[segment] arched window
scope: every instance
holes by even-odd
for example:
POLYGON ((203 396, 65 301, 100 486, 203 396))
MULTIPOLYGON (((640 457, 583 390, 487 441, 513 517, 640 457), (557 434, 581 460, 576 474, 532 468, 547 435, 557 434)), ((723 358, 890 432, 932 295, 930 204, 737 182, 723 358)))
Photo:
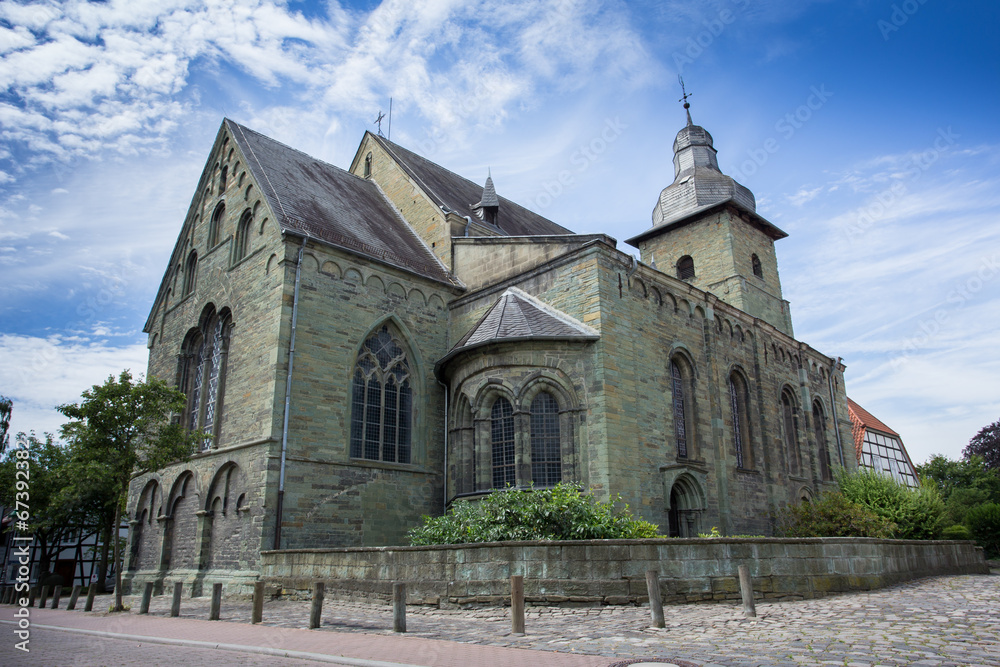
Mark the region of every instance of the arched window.
POLYGON ((677 277, 683 280, 687 280, 695 277, 695 271, 693 257, 686 255, 679 259, 677 263, 677 277))
POLYGON ((198 259, 196 251, 191 251, 185 267, 183 283, 183 293, 185 296, 192 293, 195 287, 198 259))
POLYGON ((801 460, 797 432, 797 412, 794 400, 787 389, 782 392, 781 400, 782 426, 784 440, 788 458, 789 473, 798 476, 801 472, 801 460))
POLYGON ((364 177, 367 178, 371 176, 372 172, 372 153, 369 152, 366 156, 364 162, 364 177))
POLYGON ((762 267, 759 257, 755 254, 753 254, 751 259, 752 261, 752 269, 755 276, 759 278, 763 278, 763 274, 762 267))
POLYGON ((832 480, 832 469, 827 441, 826 424, 826 419, 821 405, 819 401, 815 401, 813 405, 813 409, 812 413, 815 436, 817 442, 821 480, 828 481, 832 480))
POLYGON ((350 452, 351 457, 371 460, 401 463, 409 463, 411 456, 412 393, 411 374, 406 354, 398 339, 385 325, 366 341, 357 358, 352 384, 352 410, 350 452))
POLYGON ((505 398, 501 397, 496 399, 491 410, 492 483, 492 487, 498 489, 516 485, 516 469, 514 423, 512 404, 505 398))
POLYGON ((209 234, 208 247, 211 248, 218 244, 224 217, 226 207, 224 202, 220 202, 215 209, 212 216, 209 229, 209 234))
POLYGON ((228 166, 224 166, 221 171, 219 181, 219 188, 218 192, 220 195, 224 193, 226 189, 227 184, 228 170, 228 166))
POLYGON ((734 372, 730 375, 729 382, 730 400, 733 425, 734 448, 735 452, 737 467, 743 469, 748 469, 752 467, 751 456, 752 451, 750 433, 750 426, 748 406, 748 393, 746 384, 739 373, 734 372))
POLYGON ((558 403, 552 395, 545 391, 536 395, 531 404, 530 431, 532 481, 535 485, 545 487, 552 486, 561 481, 561 458, 559 412, 558 403))
POLYGON ((207 437, 202 443, 202 450, 209 449, 218 438, 231 326, 231 321, 227 312, 221 316, 209 309, 203 316, 201 326, 189 335, 184 354, 185 366, 183 382, 188 399, 186 426, 191 430, 203 430, 207 437))
POLYGON ((670 362, 670 368, 672 395, 672 409, 674 429, 674 436, 678 458, 687 458, 691 452, 693 442, 691 438, 692 412, 690 385, 689 378, 675 359, 670 362))
POLYGON ((238 261, 249 255, 251 232, 252 214, 249 209, 242 214, 237 228, 237 232, 235 240, 234 260, 238 261))

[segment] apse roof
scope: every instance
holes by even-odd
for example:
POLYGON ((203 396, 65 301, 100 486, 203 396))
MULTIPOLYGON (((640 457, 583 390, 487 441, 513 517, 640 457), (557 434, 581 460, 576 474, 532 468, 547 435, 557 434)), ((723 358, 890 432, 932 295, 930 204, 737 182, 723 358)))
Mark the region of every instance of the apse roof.
MULTIPOLYGON (((474 208, 484 198, 484 187, 465 178, 380 136, 372 135, 406 172, 437 205, 464 216, 479 218, 474 208)), ((506 198, 499 196, 499 209, 497 217, 497 226, 500 233, 510 236, 554 235, 572 234, 573 232, 506 198)))
POLYGON ((283 231, 310 237, 410 271, 430 279, 450 284, 459 284, 398 213, 374 182, 355 176, 349 172, 319 160, 226 118, 226 124, 246 158, 247 164, 283 231))
POLYGON ((439 367, 458 354, 473 348, 492 343, 534 340, 581 340, 590 341, 600 339, 598 331, 515 287, 506 290, 497 301, 438 364, 439 367))

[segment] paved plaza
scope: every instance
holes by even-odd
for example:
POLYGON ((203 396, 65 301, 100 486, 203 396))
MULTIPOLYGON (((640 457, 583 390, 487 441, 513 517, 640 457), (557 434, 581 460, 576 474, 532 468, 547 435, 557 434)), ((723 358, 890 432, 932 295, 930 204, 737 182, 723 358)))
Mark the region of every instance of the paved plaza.
MULTIPOLYGON (((536 664, 564 664, 562 654, 576 654, 584 665, 609 665, 631 658, 723 666, 806 665, 968 665, 1000 666, 1000 575, 965 575, 927 578, 881 590, 837 595, 813 600, 757 603, 758 618, 744 619, 740 605, 725 603, 665 607, 666 629, 650 628, 649 607, 528 607, 525 636, 511 635, 508 608, 445 610, 414 606, 407 607, 407 646, 417 647, 422 639, 434 645, 439 656, 449 648, 497 647, 490 665, 524 664, 523 656, 533 656, 536 664)), ((370 648, 387 647, 386 655, 366 654, 369 659, 408 664, 419 652, 399 653, 401 636, 391 632, 392 616, 389 606, 339 602, 328 596, 324 608, 322 629, 308 633, 320 641, 327 634, 363 635, 370 648)), ((250 601, 224 600, 221 622, 200 621, 190 627, 209 627, 219 642, 266 646, 268 632, 308 626, 309 601, 267 600, 263 626, 249 626, 250 601), (257 635, 259 642, 235 639, 257 635)), ((145 623, 143 635, 168 615, 170 596, 154 597, 149 617, 129 619, 145 623)), ((182 600, 181 619, 208 619, 209 597, 182 600)), ((100 615, 49 611, 40 623, 60 624, 51 613, 63 618, 100 615)), ((128 634, 129 624, 105 614, 108 630, 128 634)), ((441 657, 414 664, 459 664, 441 657)), ((140 600, 135 596, 126 599, 135 613, 140 600)), ((9 607, 4 607, 3 620, 10 617, 9 607)))

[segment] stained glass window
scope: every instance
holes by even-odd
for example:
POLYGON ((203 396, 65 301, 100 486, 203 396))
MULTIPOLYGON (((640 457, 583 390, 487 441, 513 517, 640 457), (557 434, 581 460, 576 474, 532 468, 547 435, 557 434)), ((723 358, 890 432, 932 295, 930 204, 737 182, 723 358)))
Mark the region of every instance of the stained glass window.
POLYGON ((561 481, 561 462, 559 408, 557 401, 550 393, 542 392, 535 397, 531 404, 530 434, 532 477, 533 484, 544 487, 552 486, 561 481))
POLYGON ((410 463, 411 453, 412 388, 408 361, 400 341, 384 326, 366 341, 358 355, 352 384, 351 403, 352 412, 350 453, 351 457, 402 463, 410 463))
POLYGON ((784 438, 787 451, 789 471, 792 475, 799 475, 801 466, 798 439, 796 431, 795 408, 792 400, 787 392, 783 392, 781 400, 782 406, 782 421, 784 438))
POLYGON ((185 383, 188 395, 188 413, 186 422, 189 429, 205 431, 207 437, 202 441, 201 450, 208 450, 215 441, 219 431, 219 413, 221 408, 230 324, 228 316, 221 317, 210 311, 203 318, 203 327, 191 337, 187 354, 187 365, 185 371, 185 383))
POLYGON ((677 457, 686 458, 688 454, 687 442, 686 413, 686 401, 683 378, 676 362, 671 362, 672 391, 673 395, 673 415, 674 427, 677 450, 677 457))
POLYGON ((740 380, 736 376, 731 376, 729 382, 734 438, 734 443, 737 467, 740 468, 745 468, 744 450, 746 409, 744 397, 740 380))
POLYGON ((515 443, 514 436, 514 422, 512 406, 508 400, 501 397, 494 402, 491 412, 492 477, 493 488, 504 488, 509 485, 516 485, 515 443))

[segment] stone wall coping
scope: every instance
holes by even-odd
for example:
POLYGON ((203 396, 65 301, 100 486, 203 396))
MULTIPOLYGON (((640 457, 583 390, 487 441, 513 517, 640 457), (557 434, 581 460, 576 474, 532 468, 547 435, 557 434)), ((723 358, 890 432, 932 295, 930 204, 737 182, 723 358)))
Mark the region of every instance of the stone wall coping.
POLYGON ((533 540, 409 546, 404 545, 394 546, 308 548, 273 550, 262 550, 261 555, 305 553, 368 553, 391 552, 449 551, 467 549, 483 549, 501 547, 551 547, 580 546, 686 545, 735 544, 778 544, 797 545, 820 544, 865 544, 908 545, 953 545, 975 544, 974 540, 915 540, 845 537, 795 538, 753 538, 722 537, 718 538, 672 538, 569 540, 533 540))

